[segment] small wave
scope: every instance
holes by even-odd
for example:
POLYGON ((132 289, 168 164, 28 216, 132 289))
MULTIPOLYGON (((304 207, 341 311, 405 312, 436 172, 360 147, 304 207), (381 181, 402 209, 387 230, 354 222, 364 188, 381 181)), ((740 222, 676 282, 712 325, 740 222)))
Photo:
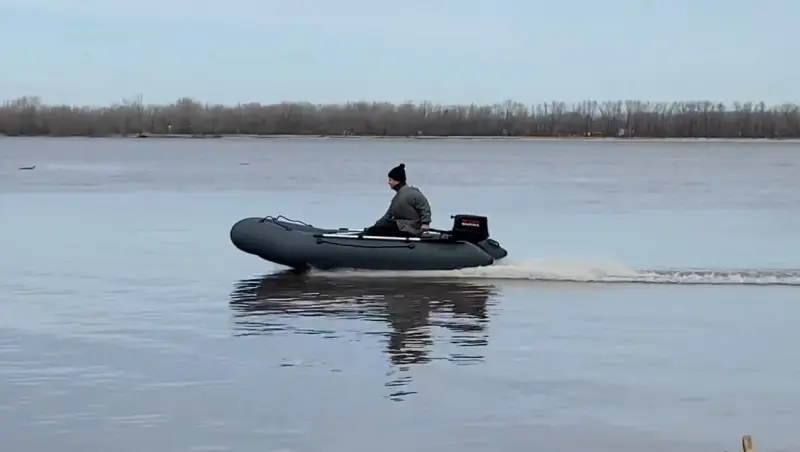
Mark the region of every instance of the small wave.
POLYGON ((491 280, 514 280, 579 282, 596 283, 638 283, 661 284, 752 285, 781 285, 800 286, 800 269, 635 269, 611 262, 592 262, 569 260, 537 260, 535 261, 506 262, 487 267, 483 267, 441 271, 374 271, 354 270, 331 272, 317 272, 329 276, 391 277, 440 278, 457 278, 491 280))

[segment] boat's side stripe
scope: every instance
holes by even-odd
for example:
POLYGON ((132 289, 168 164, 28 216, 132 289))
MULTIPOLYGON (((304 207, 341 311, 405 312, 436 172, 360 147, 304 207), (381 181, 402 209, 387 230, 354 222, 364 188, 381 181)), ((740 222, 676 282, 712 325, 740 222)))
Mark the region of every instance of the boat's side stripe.
POLYGON ((314 237, 331 238, 341 239, 362 240, 369 240, 390 241, 413 242, 418 242, 423 241, 419 238, 413 237, 400 237, 378 236, 366 236, 368 235, 361 236, 353 234, 319 234, 314 237))

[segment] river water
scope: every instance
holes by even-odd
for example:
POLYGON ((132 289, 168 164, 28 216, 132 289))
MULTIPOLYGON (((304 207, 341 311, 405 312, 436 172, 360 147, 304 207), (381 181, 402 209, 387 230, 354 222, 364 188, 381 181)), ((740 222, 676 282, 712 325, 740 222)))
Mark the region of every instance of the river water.
POLYGON ((796 321, 800 310, 800 143, 535 141, 235 139, 197 140, 0 139, 0 434, 6 451, 50 450, 159 451, 515 451, 539 446, 552 450, 734 450, 742 434, 754 434, 760 449, 781 450, 800 447, 795 423, 800 416, 800 361, 790 344, 800 342, 796 321), (281 268, 238 251, 229 243, 228 228, 241 217, 278 214, 330 227, 364 227, 383 213, 391 196, 385 173, 405 161, 410 184, 420 186, 432 202, 435 227, 447 228, 450 213, 488 214, 493 237, 510 251, 508 261, 488 269, 450 272, 316 272, 301 278, 280 274, 281 268))

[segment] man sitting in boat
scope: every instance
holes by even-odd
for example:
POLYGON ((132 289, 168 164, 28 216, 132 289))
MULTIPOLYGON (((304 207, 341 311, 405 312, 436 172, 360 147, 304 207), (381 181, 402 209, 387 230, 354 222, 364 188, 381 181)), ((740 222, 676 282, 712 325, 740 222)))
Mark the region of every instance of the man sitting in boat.
POLYGON ((388 210, 374 225, 365 229, 364 235, 402 237, 419 236, 428 231, 431 221, 431 209, 427 199, 418 188, 407 185, 406 180, 405 165, 402 163, 388 173, 388 183, 391 189, 396 192, 390 203, 388 210))

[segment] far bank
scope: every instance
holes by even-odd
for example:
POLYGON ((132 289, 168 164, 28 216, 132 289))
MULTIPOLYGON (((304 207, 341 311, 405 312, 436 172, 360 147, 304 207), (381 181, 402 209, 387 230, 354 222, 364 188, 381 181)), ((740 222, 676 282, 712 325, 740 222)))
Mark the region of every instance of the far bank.
POLYGON ((14 136, 0 135, 0 139, 7 138, 49 138, 58 139, 81 138, 104 139, 169 140, 292 140, 371 141, 476 141, 499 142, 546 142, 563 141, 567 142, 616 143, 682 143, 693 144, 706 142, 713 143, 800 143, 800 138, 745 138, 735 137, 712 138, 702 137, 690 138, 668 137, 612 137, 592 136, 588 137, 576 136, 420 136, 334 135, 290 135, 220 134, 210 135, 172 134, 154 134, 128 135, 115 134, 100 136, 83 136, 79 135, 65 136, 43 135, 14 136))
POLYGON ((730 106, 708 102, 583 101, 572 105, 562 102, 532 105, 511 102, 494 105, 439 106, 428 103, 395 105, 386 103, 357 102, 344 105, 319 105, 308 103, 286 103, 271 105, 252 103, 229 106, 204 104, 190 99, 181 99, 173 105, 145 105, 141 100, 107 107, 47 106, 32 97, 8 102, 0 108, 0 136, 81 136, 90 137, 131 136, 170 138, 181 137, 293 137, 333 139, 347 137, 397 139, 609 139, 613 138, 630 139, 800 139, 800 107, 790 103, 768 108, 764 103, 747 103, 730 106))

